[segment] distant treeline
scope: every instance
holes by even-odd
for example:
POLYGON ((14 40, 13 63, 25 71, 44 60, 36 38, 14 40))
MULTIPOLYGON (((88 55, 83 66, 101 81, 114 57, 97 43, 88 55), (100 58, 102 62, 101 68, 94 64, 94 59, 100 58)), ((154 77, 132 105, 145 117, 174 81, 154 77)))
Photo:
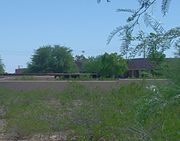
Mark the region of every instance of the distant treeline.
POLYGON ((57 45, 53 45, 55 46, 44 46, 37 49, 31 59, 31 61, 28 65, 27 69, 27 73, 73 73, 77 72, 82 73, 97 73, 103 77, 113 77, 119 75, 123 75, 127 70, 127 64, 123 57, 119 55, 116 53, 105 53, 101 55, 94 57, 88 57, 88 58, 83 55, 77 55, 73 57, 71 49, 63 46, 57 45))

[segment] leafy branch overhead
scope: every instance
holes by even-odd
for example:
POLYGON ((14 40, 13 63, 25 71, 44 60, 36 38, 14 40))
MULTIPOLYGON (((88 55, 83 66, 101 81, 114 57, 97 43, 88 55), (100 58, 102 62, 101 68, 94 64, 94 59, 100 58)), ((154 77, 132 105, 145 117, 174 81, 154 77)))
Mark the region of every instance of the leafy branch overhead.
MULTIPOLYGON (((98 3, 102 2, 100 1, 102 0, 97 0, 98 3)), ((110 2, 110 0, 107 0, 105 1, 110 2)))
MULTIPOLYGON (((156 31, 158 33, 163 33, 164 31, 164 29, 159 21, 156 20, 150 13, 151 13, 150 8, 151 7, 158 1, 156 0, 138 0, 139 4, 139 8, 135 9, 117 9, 117 12, 126 12, 132 14, 127 18, 126 22, 128 23, 124 26, 120 26, 116 28, 116 29, 112 31, 109 37, 108 36, 107 44, 109 44, 114 36, 118 33, 121 35, 128 33, 132 33, 136 25, 139 25, 141 16, 144 16, 144 19, 145 25, 152 27, 154 31, 156 31)), ((161 10, 164 16, 168 11, 169 5, 171 0, 162 0, 162 3, 161 10)))
MULTIPOLYGON (((151 7, 156 4, 159 0, 138 0, 139 6, 137 9, 128 9, 122 8, 124 9, 117 9, 117 12, 125 12, 130 14, 131 15, 127 17, 126 24, 118 27, 113 30, 110 34, 107 40, 107 44, 109 44, 115 35, 118 35, 122 41, 121 50, 122 48, 122 54, 128 56, 127 54, 131 55, 128 57, 136 56, 137 54, 141 55, 141 53, 144 53, 144 57, 146 56, 144 51, 145 47, 149 48, 146 50, 151 50, 152 46, 154 46, 155 45, 157 50, 161 50, 162 52, 169 48, 170 48, 171 44, 175 42, 179 39, 180 35, 180 27, 170 29, 170 30, 166 31, 163 27, 161 23, 157 19, 153 17, 151 7), (151 27, 153 31, 149 35, 145 35, 145 33, 141 31, 143 30, 141 27, 142 17, 145 25, 151 27), (137 27, 142 29, 137 30, 137 27), (152 36, 153 33, 156 36, 152 36), (143 47, 143 52, 142 50, 143 47)), ((161 0, 161 11, 164 17, 167 13, 170 5, 171 0, 161 0)))
MULTIPOLYGON (((138 35, 134 37, 133 38, 131 41, 132 44, 137 44, 134 46, 128 48, 133 51, 129 52, 130 57, 135 57, 135 55, 143 55, 144 57, 145 58, 153 52, 159 52, 163 53, 166 49, 168 49, 172 46, 176 47, 180 39, 180 27, 175 27, 177 28, 173 28, 163 33, 164 34, 158 33, 151 33, 146 35, 143 31, 139 31, 138 35)), ((125 48, 121 49, 124 50, 125 50, 125 48)))

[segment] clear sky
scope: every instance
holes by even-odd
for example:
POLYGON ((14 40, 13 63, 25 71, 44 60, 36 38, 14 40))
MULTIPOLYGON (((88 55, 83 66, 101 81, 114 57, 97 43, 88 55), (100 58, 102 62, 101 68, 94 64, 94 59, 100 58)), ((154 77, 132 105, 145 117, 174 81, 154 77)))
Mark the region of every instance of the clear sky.
MULTIPOLYGON (((111 0, 111 3, 106 3, 106 0, 104 0, 99 4, 96 3, 96 0, 0 0, 0 55, 2 60, 6 67, 6 72, 14 72, 15 68, 19 66, 26 67, 27 62, 29 62, 34 50, 44 45, 50 45, 59 44, 71 48, 73 51, 73 55, 78 55, 85 51, 85 56, 94 56, 102 54, 105 52, 119 52, 121 42, 116 36, 109 45, 106 45, 106 41, 109 34, 114 28, 120 25, 125 23, 126 18, 125 14, 114 12, 119 8, 136 8, 138 5, 137 0, 111 0)), ((172 27, 179 26, 180 22, 180 0, 172 0, 172 1, 168 15, 163 19, 159 11, 157 15, 162 21, 167 30, 172 27)), ((168 51, 168 57, 172 56, 172 51, 168 51)), ((159 7, 158 6, 154 8, 156 12, 159 7)))

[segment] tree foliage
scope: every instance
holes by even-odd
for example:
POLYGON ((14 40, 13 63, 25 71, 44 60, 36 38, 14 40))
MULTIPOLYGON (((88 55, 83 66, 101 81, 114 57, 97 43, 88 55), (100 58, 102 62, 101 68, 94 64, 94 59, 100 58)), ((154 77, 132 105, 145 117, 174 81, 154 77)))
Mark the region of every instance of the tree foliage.
POLYGON ((175 47, 177 51, 175 52, 175 56, 178 58, 180 58, 180 39, 175 43, 175 47))
POLYGON ((172 82, 178 86, 178 90, 180 91, 180 74, 179 76, 180 68, 180 58, 175 58, 171 59, 167 59, 169 60, 165 61, 165 65, 167 65, 167 67, 163 69, 164 76, 170 80, 172 81, 170 82, 172 82))
MULTIPOLYGON (((131 43, 136 46, 129 46, 128 49, 129 49, 128 52, 130 57, 134 57, 137 55, 141 56, 142 54, 144 58, 146 58, 154 52, 159 52, 164 53, 165 50, 169 49, 173 46, 177 46, 178 43, 180 38, 180 29, 178 26, 177 28, 173 28, 169 30, 162 34, 154 32, 154 33, 152 32, 148 34, 146 34, 142 31, 139 31, 138 35, 133 37, 131 40, 131 43)), ((122 48, 122 52, 124 50, 122 53, 126 54, 127 52, 126 48, 122 48)))
POLYGON ((119 55, 116 53, 110 53, 112 54, 105 53, 104 55, 100 55, 96 57, 91 57, 87 58, 83 55, 78 55, 73 58, 72 54, 72 50, 62 46, 57 45, 53 46, 44 46, 37 49, 32 57, 32 61, 28 65, 28 71, 32 73, 48 73, 52 72, 56 73, 69 72, 80 72, 93 73, 97 73, 103 77, 112 77, 119 76, 125 73, 127 69, 127 65, 125 60, 119 55))
POLYGON ((166 67, 163 72, 165 76, 166 77, 168 78, 178 86, 179 88, 178 88, 180 92, 180 75, 179 76, 180 68, 180 43, 179 45, 180 41, 175 44, 177 50, 176 50, 175 54, 175 58, 171 59, 169 59, 164 63, 167 65, 167 69, 166 67))
POLYGON ((77 67, 79 73, 80 72, 81 73, 85 71, 84 69, 84 65, 87 61, 87 58, 83 55, 76 55, 74 59, 74 61, 77 67))
POLYGON ((4 63, 3 65, 2 61, 0 57, 0 74, 3 74, 5 72, 4 67, 4 63))
POLYGON ((32 56, 32 60, 30 64, 28 64, 28 68, 29 72, 39 73, 54 72, 69 72, 73 71, 74 68, 73 67, 75 66, 73 62, 72 52, 73 51, 68 48, 63 46, 56 45, 54 46, 45 46, 41 47, 35 51, 34 55, 32 56))
MULTIPOLYGON (((118 27, 113 30, 110 34, 107 41, 107 44, 109 44, 114 36, 117 34, 121 37, 122 43, 121 47, 122 53, 122 55, 126 55, 126 57, 133 57, 137 55, 136 53, 141 54, 142 52, 144 53, 146 47, 147 54, 151 49, 151 52, 154 48, 150 48, 153 47, 152 44, 155 44, 157 47, 156 53, 158 50, 164 51, 174 45, 171 44, 176 44, 177 39, 178 41, 180 37, 180 27, 176 27, 166 31, 161 24, 157 19, 153 17, 151 7, 159 0, 138 0, 139 6, 137 9, 117 9, 117 12, 125 12, 130 14, 131 15, 127 17, 126 24, 118 27), (143 29, 137 32, 136 26, 141 27, 142 21, 141 22, 142 18, 143 17, 145 25, 151 27, 153 31, 154 35, 153 37, 152 34, 147 35, 146 36, 144 32, 142 32, 143 29)), ((161 0, 161 10, 164 17, 167 13, 171 2, 171 0, 161 0)))
POLYGON ((99 73, 101 66, 101 58, 100 60, 101 56, 96 56, 98 57, 91 57, 87 58, 87 60, 84 65, 84 72, 91 73, 99 73))
MULTIPOLYGON (((127 19, 127 23, 129 23, 128 28, 128 30, 132 30, 138 23, 139 25, 139 22, 140 18, 144 15, 147 19, 148 17, 148 21, 151 20, 152 27, 159 26, 161 25, 154 19, 154 25, 152 21, 153 19, 150 14, 151 12, 150 8, 157 2, 160 0, 138 0, 139 6, 137 9, 131 9, 123 8, 117 9, 117 12, 126 12, 131 14, 127 19)), ((172 0, 161 0, 161 11, 164 16, 168 13, 169 8, 171 1, 172 0)), ((120 27, 116 29, 117 31, 117 29, 121 30, 126 27, 121 27, 120 29, 120 27)), ((101 2, 101 0, 96 0, 99 2, 97 3, 101 2)), ((146 19, 145 21, 147 22, 146 19)))
POLYGON ((100 71, 100 72, 102 75, 103 76, 107 76, 109 77, 116 76, 124 74, 127 68, 126 63, 122 58, 122 57, 117 54, 118 53, 113 53, 109 54, 105 53, 102 57, 101 62, 102 63, 102 67, 100 71))
POLYGON ((112 54, 105 53, 105 54, 95 57, 97 58, 92 57, 88 59, 87 63, 85 65, 85 71, 88 72, 95 72, 99 74, 103 77, 113 77, 122 75, 126 72, 127 68, 127 66, 126 62, 121 56, 116 53, 110 53, 112 54))
MULTIPOLYGON (((100 1, 102 0, 97 0, 98 3, 102 2, 100 1)), ((110 0, 107 0, 105 1, 110 2, 110 0)))

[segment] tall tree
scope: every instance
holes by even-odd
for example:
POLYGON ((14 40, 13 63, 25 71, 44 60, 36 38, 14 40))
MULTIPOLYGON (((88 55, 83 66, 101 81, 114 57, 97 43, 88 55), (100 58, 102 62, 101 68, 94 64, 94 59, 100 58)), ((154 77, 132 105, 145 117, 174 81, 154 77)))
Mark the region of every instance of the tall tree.
POLYGON ((31 59, 31 63, 28 64, 28 68, 29 72, 33 72, 35 73, 39 72, 43 73, 45 72, 52 71, 50 67, 49 69, 50 59, 51 61, 52 47, 50 46, 44 46, 42 47, 41 47, 35 51, 35 52, 31 59))
POLYGON ((101 56, 96 56, 98 57, 91 57, 87 58, 87 60, 84 64, 84 72, 89 73, 99 73, 100 72, 101 62, 100 60, 101 56))
POLYGON ((180 41, 179 39, 177 43, 176 41, 175 47, 177 51, 175 52, 175 56, 178 58, 180 58, 180 41))
POLYGON ((176 44, 175 45, 177 50, 176 50, 175 54, 175 58, 168 61, 170 62, 167 63, 168 67, 167 70, 164 71, 166 77, 170 78, 179 88, 180 91, 180 74, 179 76, 180 72, 180 39, 179 42, 176 44))
POLYGON ((57 45, 56 44, 52 50, 51 59, 50 57, 51 61, 50 59, 50 66, 49 64, 50 68, 54 69, 51 71, 56 72, 70 72, 74 71, 74 69, 75 65, 73 61, 72 50, 66 47, 61 46, 57 45))
POLYGON ((95 57, 97 58, 92 57, 88 59, 87 63, 85 65, 85 71, 87 72, 91 72, 89 73, 95 72, 99 74, 103 77, 113 77, 122 75, 126 72, 127 68, 127 66, 126 62, 121 56, 116 53, 110 53, 112 54, 105 53, 105 54, 95 57))
POLYGON ((3 74, 5 72, 4 68, 4 64, 2 63, 2 59, 0 57, 0 74, 3 74))
POLYGON ((74 61, 77 67, 79 73, 80 72, 84 72, 85 70, 84 69, 84 65, 87 61, 87 58, 83 55, 76 55, 74 59, 74 61))
POLYGON ((29 72, 41 73, 52 72, 69 72, 73 70, 74 64, 72 54, 71 54, 72 52, 73 51, 66 47, 57 45, 53 45, 55 46, 45 46, 41 47, 34 52, 36 53, 32 56, 32 60, 31 63, 28 64, 28 68, 29 72))
POLYGON ((105 77, 113 77, 122 75, 126 72, 127 68, 127 64, 126 63, 121 56, 116 53, 110 53, 112 54, 105 53, 105 54, 101 56, 101 65, 100 74, 105 77))

